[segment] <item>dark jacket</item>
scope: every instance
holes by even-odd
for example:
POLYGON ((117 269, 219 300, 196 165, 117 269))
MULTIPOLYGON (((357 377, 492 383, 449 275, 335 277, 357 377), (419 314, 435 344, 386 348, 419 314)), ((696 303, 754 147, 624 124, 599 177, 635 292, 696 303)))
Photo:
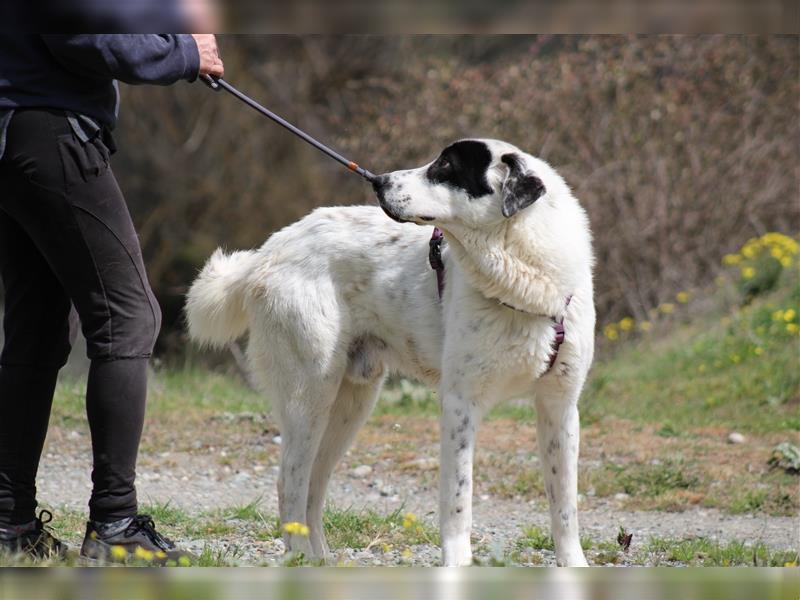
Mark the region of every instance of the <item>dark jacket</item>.
POLYGON ((0 111, 22 107, 42 107, 59 109, 91 117, 110 129, 115 126, 118 114, 119 100, 116 80, 132 84, 171 84, 183 79, 193 81, 199 73, 199 56, 196 44, 189 34, 40 34, 0 33, 0 111))

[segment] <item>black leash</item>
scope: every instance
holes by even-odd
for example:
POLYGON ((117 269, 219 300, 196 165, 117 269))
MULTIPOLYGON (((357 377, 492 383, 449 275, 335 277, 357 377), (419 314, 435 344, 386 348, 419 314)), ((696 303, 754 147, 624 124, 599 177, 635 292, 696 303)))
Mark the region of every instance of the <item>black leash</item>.
POLYGON ((285 128, 354 172, 371 182, 375 179, 375 175, 352 161, 341 155, 260 104, 243 93, 222 79, 208 75, 200 75, 200 79, 214 91, 225 90, 240 100, 285 128))

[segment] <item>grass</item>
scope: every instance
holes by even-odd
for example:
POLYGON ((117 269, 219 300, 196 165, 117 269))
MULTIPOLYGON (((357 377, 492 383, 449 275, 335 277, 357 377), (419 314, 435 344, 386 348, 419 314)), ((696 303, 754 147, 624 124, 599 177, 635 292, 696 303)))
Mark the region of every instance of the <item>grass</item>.
POLYGON ((759 542, 753 544, 740 541, 721 543, 704 538, 679 540, 659 538, 651 538, 643 552, 651 555, 651 560, 657 563, 674 562, 692 566, 720 567, 739 566, 756 566, 773 567, 796 566, 800 561, 800 556, 797 551, 772 551, 766 544, 759 542))
POLYGON ((752 433, 797 431, 800 424, 797 411, 800 404, 800 370, 797 365, 800 348, 800 337, 786 330, 785 324, 774 319, 775 311, 792 307, 800 313, 800 284, 789 280, 779 290, 744 307, 704 314, 684 323, 677 323, 659 335, 651 335, 615 345, 616 350, 609 359, 596 361, 582 401, 582 420, 588 424, 612 416, 642 423, 658 424, 666 436, 692 428, 711 426, 752 433))

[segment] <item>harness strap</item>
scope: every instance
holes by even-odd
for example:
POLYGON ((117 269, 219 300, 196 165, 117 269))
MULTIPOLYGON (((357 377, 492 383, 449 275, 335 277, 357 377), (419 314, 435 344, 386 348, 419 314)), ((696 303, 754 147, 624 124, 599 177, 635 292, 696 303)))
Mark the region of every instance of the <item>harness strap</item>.
MULTIPOLYGON (((435 271, 437 280, 437 287, 439 299, 441 300, 444 289, 445 266, 442 257, 442 245, 444 241, 443 232, 436 226, 429 242, 429 262, 431 269, 435 271)), ((547 369, 543 374, 548 373, 553 367, 557 360, 560 347, 564 342, 566 337, 566 332, 564 324, 564 315, 558 320, 554 317, 550 317, 553 322, 553 327, 555 334, 547 369)), ((507 307, 520 312, 526 312, 505 303, 499 302, 507 307)), ((572 299, 572 295, 568 295, 566 299, 565 305, 568 307, 572 299)))
POLYGON ((435 227, 431 238, 429 242, 429 264, 436 274, 437 280, 437 286, 439 298, 441 300, 444 288, 444 273, 445 269, 442 257, 442 244, 444 240, 443 232, 437 227, 435 227))

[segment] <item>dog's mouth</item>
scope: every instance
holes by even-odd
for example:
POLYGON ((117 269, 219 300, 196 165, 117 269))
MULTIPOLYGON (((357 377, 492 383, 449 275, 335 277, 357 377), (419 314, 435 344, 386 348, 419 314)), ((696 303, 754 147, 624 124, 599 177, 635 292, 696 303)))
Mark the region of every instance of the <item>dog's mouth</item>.
POLYGON ((384 213, 388 216, 393 220, 399 223, 411 223, 414 221, 398 216, 385 201, 384 194, 378 191, 378 198, 379 204, 384 213))

